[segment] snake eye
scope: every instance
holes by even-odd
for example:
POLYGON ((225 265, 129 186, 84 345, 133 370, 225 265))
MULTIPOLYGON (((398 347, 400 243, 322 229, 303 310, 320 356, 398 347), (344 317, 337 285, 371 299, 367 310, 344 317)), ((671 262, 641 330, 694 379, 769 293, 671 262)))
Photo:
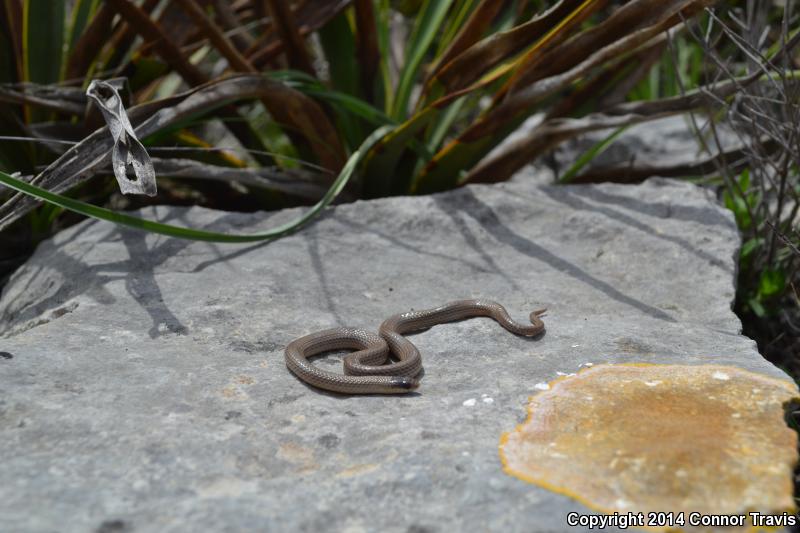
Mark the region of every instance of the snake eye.
POLYGON ((409 391, 418 388, 419 384, 419 380, 414 378, 406 377, 393 377, 390 383, 391 387, 395 388, 409 391))

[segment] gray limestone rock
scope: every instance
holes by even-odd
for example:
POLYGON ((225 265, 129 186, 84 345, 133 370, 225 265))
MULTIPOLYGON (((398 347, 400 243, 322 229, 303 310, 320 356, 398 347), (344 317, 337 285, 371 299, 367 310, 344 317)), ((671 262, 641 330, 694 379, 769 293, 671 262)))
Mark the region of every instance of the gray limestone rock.
MULTIPOLYGON (((538 532, 575 531, 564 520, 569 511, 590 512, 578 502, 504 474, 498 456, 498 438, 525 419, 527 399, 541 385, 592 362, 725 363, 772 376, 786 377, 758 355, 754 342, 740 335, 740 322, 731 310, 738 235, 733 219, 703 188, 656 178, 640 186, 549 187, 522 183, 467 187, 441 195, 384 199, 337 206, 297 234, 271 243, 247 246, 191 243, 92 221, 83 222, 42 243, 32 258, 12 276, 0 304, 0 471, 0 529, 4 531, 515 531, 538 532), (536 339, 516 338, 485 317, 435 327, 412 338, 423 354, 426 372, 418 393, 399 397, 341 397, 308 388, 285 369, 282 350, 294 337, 342 324, 374 330, 390 314, 472 297, 495 299, 520 321, 534 308, 548 307, 546 335, 536 339)), ((143 211, 144 217, 218 231, 255 233, 297 216, 297 208, 270 214, 235 214, 208 210, 160 207, 143 211)), ((337 356, 317 363, 338 372, 337 356)))
MULTIPOLYGON (((593 158, 579 174, 602 170, 646 167, 652 169, 660 169, 690 165, 710 158, 694 132, 695 125, 703 131, 709 148, 715 154, 718 149, 711 134, 707 132, 707 120, 697 116, 694 121, 687 115, 666 117, 634 125, 627 129, 609 146, 593 158)), ((570 169, 577 160, 611 135, 614 130, 602 130, 584 134, 561 144, 545 157, 534 163, 532 170, 522 171, 521 175, 538 174, 550 181, 561 176, 570 169)), ((742 146, 743 140, 725 124, 718 124, 717 129, 718 140, 727 151, 742 146)))

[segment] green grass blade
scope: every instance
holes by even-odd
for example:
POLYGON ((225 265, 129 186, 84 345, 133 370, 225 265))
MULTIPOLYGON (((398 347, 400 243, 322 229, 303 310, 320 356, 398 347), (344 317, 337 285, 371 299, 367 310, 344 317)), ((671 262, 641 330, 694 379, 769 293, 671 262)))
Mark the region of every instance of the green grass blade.
POLYGON ((44 84, 56 83, 59 79, 64 38, 65 14, 65 0, 25 0, 23 7, 23 49, 25 81, 31 81, 44 84))
POLYGON ((83 33, 86 27, 98 8, 99 0, 76 0, 72 12, 70 24, 66 41, 68 49, 67 54, 72 50, 78 39, 83 33))
POLYGON ((324 89, 319 89, 298 87, 299 90, 310 96, 313 96, 326 101, 348 112, 365 120, 374 125, 379 126, 395 124, 393 120, 383 112, 364 101, 360 99, 341 92, 324 89))
POLYGON ((295 231, 312 219, 324 208, 330 204, 345 186, 370 148, 392 128, 386 127, 374 131, 350 157, 335 181, 320 201, 298 218, 264 233, 248 234, 225 234, 170 225, 147 220, 93 205, 45 190, 0 171, 0 183, 12 189, 49 203, 89 217, 172 237, 199 241, 229 243, 243 243, 270 240, 284 236, 295 231))
MULTIPOLYGON (((335 90, 348 95, 360 96, 360 70, 357 62, 352 60, 356 55, 356 44, 347 11, 342 11, 318 31, 321 45, 328 63, 330 76, 331 86, 335 90)), ((360 121, 353 118, 350 114, 339 112, 337 121, 347 145, 354 148, 362 141, 365 135, 360 121)))
POLYGON ((577 159, 573 165, 558 179, 558 183, 568 183, 578 175, 584 167, 590 163, 594 159, 605 151, 629 126, 625 125, 616 129, 611 134, 594 145, 577 159))
POLYGON ((376 105, 382 106, 388 114, 392 109, 394 94, 392 90, 391 61, 391 52, 389 30, 392 12, 389 0, 377 0, 376 9, 376 30, 380 57, 379 66, 383 89, 383 93, 379 97, 381 101, 376 101, 376 105))
POLYGON ((418 16, 407 47, 405 64, 401 72, 398 87, 393 104, 391 116, 398 121, 407 115, 409 102, 416 77, 425 56, 434 40, 436 33, 442 25, 453 0, 426 0, 418 16))
MULTIPOLYGON (((460 98, 454 102, 448 107, 437 121, 435 121, 429 129, 430 134, 428 135, 427 146, 428 150, 435 154, 439 150, 447 135, 450 131, 453 124, 456 120, 460 112, 470 97, 469 96, 460 98)), ((472 98, 473 101, 477 99, 472 98)))
POLYGON ((318 31, 322 48, 329 65, 330 79, 333 89, 352 95, 359 95, 359 66, 355 60, 356 54, 356 44, 347 11, 343 11, 318 31))
POLYGON ((436 57, 440 57, 455 38, 459 30, 462 28, 468 17, 474 9, 478 0, 461 0, 454 8, 454 12, 447 22, 440 41, 437 46, 436 57))
POLYGON ((388 115, 365 100, 340 91, 329 89, 317 79, 299 71, 284 70, 282 71, 273 71, 265 74, 269 77, 285 84, 305 94, 325 101, 351 114, 361 118, 376 126, 396 124, 388 115))

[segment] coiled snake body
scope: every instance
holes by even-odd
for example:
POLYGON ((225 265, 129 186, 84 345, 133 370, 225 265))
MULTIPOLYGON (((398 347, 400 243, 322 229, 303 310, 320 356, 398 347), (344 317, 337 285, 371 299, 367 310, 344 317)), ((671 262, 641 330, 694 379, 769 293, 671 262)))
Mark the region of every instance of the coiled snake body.
POLYGON ((330 391, 347 394, 395 394, 408 392, 420 386, 418 376, 422 370, 421 355, 417 349, 403 334, 427 329, 435 325, 478 316, 491 317, 512 333, 524 336, 537 336, 546 329, 539 316, 544 313, 544 309, 533 311, 530 315, 531 325, 522 325, 511 319, 504 307, 498 303, 486 300, 460 300, 432 309, 409 312, 391 316, 382 323, 379 329, 380 336, 362 330, 342 327, 330 329, 310 334, 295 340, 288 345, 285 352, 286 366, 297 376, 310 385, 330 391), (322 353, 342 349, 357 349, 344 358, 345 375, 322 370, 311 363, 308 358, 322 353), (390 357, 398 361, 389 364, 390 357))

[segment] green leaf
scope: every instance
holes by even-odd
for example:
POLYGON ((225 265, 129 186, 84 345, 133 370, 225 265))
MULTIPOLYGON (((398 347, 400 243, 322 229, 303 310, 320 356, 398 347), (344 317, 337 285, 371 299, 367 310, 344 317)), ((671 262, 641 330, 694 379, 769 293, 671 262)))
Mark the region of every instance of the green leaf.
POLYGON ((747 202, 739 195, 738 191, 729 189, 723 192, 723 201, 726 208, 733 212, 736 219, 737 225, 740 229, 747 229, 751 226, 752 222, 748 208, 747 202))
POLYGON ((409 101, 416 77, 425 56, 432 44, 437 31, 442 26, 451 4, 453 0, 426 0, 418 16, 410 37, 405 56, 406 60, 400 75, 400 79, 393 105, 391 115, 395 120, 400 120, 407 116, 409 101))
POLYGON ((25 0, 23 7, 23 49, 25 81, 29 81, 45 84, 55 83, 59 80, 64 39, 65 11, 65 0, 25 0))
POLYGON ((766 311, 760 302, 756 298, 752 298, 748 300, 748 305, 753 312, 760 318, 764 317, 766 315, 766 311))
POLYGON ((758 295, 760 300, 766 299, 783 293, 786 287, 786 277, 784 272, 780 270, 775 270, 765 269, 760 276, 758 290, 758 295))
POLYGON ((199 241, 234 243, 241 243, 271 240, 292 233, 312 219, 324 208, 330 204, 345 186, 370 148, 389 131, 390 127, 385 127, 374 131, 350 157, 337 178, 321 200, 298 218, 264 233, 250 234, 226 234, 175 226, 147 220, 93 205, 45 190, 0 171, 0 183, 15 190, 52 204, 86 216, 173 237, 199 241))
POLYGON ((744 261, 749 260, 751 256, 763 243, 763 239, 759 238, 752 238, 745 242, 742 246, 740 252, 740 260, 744 261))
POLYGON ((739 186, 741 189, 742 193, 746 193, 749 189, 750 183, 750 173, 749 168, 745 168, 742 172, 738 180, 739 186))
POLYGON ((734 207, 733 198, 729 191, 725 190, 723 193, 723 203, 728 210, 733 211, 734 211, 734 207))
POLYGON ((628 127, 627 125, 616 129, 604 139, 598 142, 578 158, 575 162, 558 180, 561 183, 567 183, 580 173, 582 169, 598 156, 608 149, 613 143, 628 127))

